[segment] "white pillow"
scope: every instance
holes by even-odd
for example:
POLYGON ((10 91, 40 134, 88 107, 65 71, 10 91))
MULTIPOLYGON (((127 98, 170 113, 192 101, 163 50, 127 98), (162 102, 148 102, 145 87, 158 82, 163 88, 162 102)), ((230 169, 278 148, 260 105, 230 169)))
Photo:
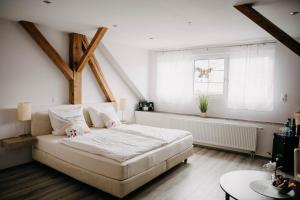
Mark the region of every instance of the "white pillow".
POLYGON ((53 129, 52 134, 55 135, 64 135, 65 133, 66 128, 71 124, 75 124, 82 127, 84 131, 85 132, 89 132, 90 130, 86 123, 83 115, 82 106, 72 106, 74 107, 64 108, 58 108, 50 109, 49 112, 50 121, 53 129))
POLYGON ((118 117, 112 104, 104 104, 100 105, 91 107, 92 106, 88 107, 88 111, 89 113, 94 127, 101 128, 105 127, 110 128, 112 124, 113 125, 120 125, 121 123, 118 117))
POLYGON ((121 124, 120 120, 114 116, 110 115, 109 117, 107 114, 101 113, 102 118, 104 122, 104 124, 106 128, 110 128, 115 127, 121 124))

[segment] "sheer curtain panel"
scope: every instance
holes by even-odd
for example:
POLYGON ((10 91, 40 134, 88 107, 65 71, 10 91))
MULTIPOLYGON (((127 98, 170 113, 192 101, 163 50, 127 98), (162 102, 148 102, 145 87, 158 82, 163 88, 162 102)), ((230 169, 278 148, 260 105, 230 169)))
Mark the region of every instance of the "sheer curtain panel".
POLYGON ((257 44, 255 45, 251 45, 235 47, 230 48, 229 55, 229 75, 228 98, 228 107, 235 109, 243 109, 261 111, 269 111, 273 110, 273 106, 274 62, 274 53, 275 49, 274 44, 257 44))
POLYGON ((191 59, 191 52, 186 50, 184 51, 157 52, 157 73, 156 82, 157 86, 156 91, 156 97, 158 101, 167 110, 178 110, 178 106, 182 105, 186 105, 193 102, 193 80, 194 66, 193 59, 191 59))

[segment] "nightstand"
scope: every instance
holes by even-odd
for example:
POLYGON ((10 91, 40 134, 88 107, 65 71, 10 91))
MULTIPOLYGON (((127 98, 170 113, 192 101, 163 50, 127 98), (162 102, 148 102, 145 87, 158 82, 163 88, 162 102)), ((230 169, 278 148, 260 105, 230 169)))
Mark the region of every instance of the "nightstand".
POLYGON ((31 134, 25 134, 27 135, 23 135, 16 137, 9 138, 3 139, 0 140, 1 145, 6 149, 15 149, 21 147, 25 145, 31 145, 37 141, 36 137, 29 135, 31 134))

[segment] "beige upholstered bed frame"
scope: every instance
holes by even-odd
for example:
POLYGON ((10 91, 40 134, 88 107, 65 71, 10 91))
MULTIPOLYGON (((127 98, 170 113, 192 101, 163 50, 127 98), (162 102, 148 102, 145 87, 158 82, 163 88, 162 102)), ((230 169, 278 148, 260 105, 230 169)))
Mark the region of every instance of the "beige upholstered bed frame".
POLYGON ((57 170, 78 180, 87 184, 95 187, 101 190, 111 194, 117 197, 122 198, 128 194, 146 183, 180 163, 188 158, 192 153, 192 146, 186 150, 147 170, 135 176, 125 180, 121 181, 109 178, 87 170, 83 168, 76 166, 57 158, 47 153, 37 149, 33 149, 33 158, 38 161, 57 170))
MULTIPOLYGON (((33 147, 32 154, 34 159, 61 172, 74 178, 89 185, 93 186, 101 190, 111 194, 117 197, 122 198, 128 194, 146 183, 180 163, 187 160, 188 157, 192 155, 193 149, 191 147, 180 153, 162 162, 143 172, 139 174, 129 178, 122 181, 110 178, 104 176, 72 164, 58 158, 48 153, 33 147)), ((48 132, 49 133, 49 121, 48 113, 34 113, 32 117, 32 135, 43 135, 48 132)), ((87 119, 86 118, 87 124, 90 124, 90 119, 87 119)), ((87 118, 87 114, 85 112, 85 117, 87 118)))

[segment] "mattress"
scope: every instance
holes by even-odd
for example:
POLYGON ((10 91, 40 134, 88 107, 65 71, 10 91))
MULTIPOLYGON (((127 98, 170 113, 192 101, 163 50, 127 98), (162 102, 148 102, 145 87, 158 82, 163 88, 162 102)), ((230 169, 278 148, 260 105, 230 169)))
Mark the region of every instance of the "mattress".
POLYGON ((42 136, 37 136, 37 142, 34 147, 41 151, 45 152, 73 165, 83 168, 87 170, 104 176, 110 178, 117 180, 124 180, 139 174, 150 168, 183 151, 187 149, 192 146, 193 140, 192 136, 189 135, 157 149, 153 150, 123 162, 119 162, 105 157, 76 149, 72 148, 60 142, 65 136, 44 135, 42 136))
POLYGON ((83 134, 83 135, 71 138, 66 138, 61 141, 64 144, 73 148, 99 155, 115 160, 119 162, 123 162, 130 159, 148 152, 168 144, 162 140, 141 136, 137 134, 130 134, 110 129, 101 129, 98 131, 94 131, 88 134, 83 134))

